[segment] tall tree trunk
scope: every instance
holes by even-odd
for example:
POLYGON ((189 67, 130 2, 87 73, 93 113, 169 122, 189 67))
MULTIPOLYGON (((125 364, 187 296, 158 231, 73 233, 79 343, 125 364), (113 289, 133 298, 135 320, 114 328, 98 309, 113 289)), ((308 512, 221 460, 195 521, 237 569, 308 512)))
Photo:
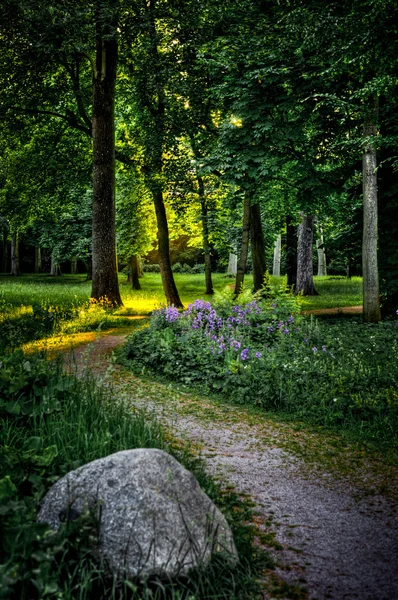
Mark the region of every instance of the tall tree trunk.
POLYGON ((237 254, 235 253, 229 253, 229 259, 227 271, 227 274, 235 277, 237 273, 237 254))
POLYGON ((144 277, 143 262, 142 257, 139 255, 137 255, 137 259, 138 277, 140 278, 144 277))
POLYGON ((252 256, 254 292, 256 292, 262 289, 267 270, 264 235, 263 230, 261 216, 261 208, 258 202, 250 206, 250 236, 252 256))
POLYGON ((87 258, 86 264, 87 272, 86 281, 92 281, 92 258, 91 256, 87 258))
POLYGON ((201 208, 202 231, 203 241, 205 272, 205 295, 213 295, 214 291, 212 282, 211 261, 209 237, 208 215, 208 211, 205 194, 203 178, 199 175, 197 175, 198 187, 198 191, 201 208))
POLYGON ((297 234, 297 227, 293 223, 292 217, 289 214, 286 218, 286 260, 287 282, 288 289, 292 289, 293 293, 295 291, 297 275, 297 247, 298 243, 297 234))
POLYGON ((302 215, 302 221, 299 227, 298 242, 297 271, 297 277, 295 293, 301 293, 305 296, 318 295, 313 282, 313 240, 314 218, 313 216, 302 215))
POLYGON ((156 29, 156 2, 152 0, 146 4, 148 33, 150 44, 150 50, 153 81, 155 92, 149 92, 143 88, 142 106, 146 114, 150 113, 152 121, 148 128, 146 148, 146 183, 153 196, 157 224, 158 252, 158 258, 163 288, 168 306, 173 305, 178 308, 183 307, 176 286, 171 266, 169 242, 169 234, 166 211, 164 204, 162 183, 163 173, 163 155, 165 131, 165 111, 166 103, 162 71, 163 67, 158 48, 158 33, 156 29))
POLYGON ((40 246, 35 246, 35 263, 34 272, 37 274, 42 272, 42 261, 41 250, 40 246))
POLYGON ((273 265, 273 275, 276 276, 280 276, 281 251, 281 235, 280 233, 277 237, 275 244, 274 250, 273 265))
POLYGON ((60 269, 59 264, 56 259, 54 254, 52 251, 51 255, 50 274, 52 276, 56 276, 60 274, 60 269))
POLYGON ((351 279, 352 275, 351 276, 352 264, 352 260, 350 256, 348 256, 347 260, 346 273, 347 279, 351 279))
POLYGON ((78 258, 76 257, 72 257, 71 262, 71 274, 75 275, 76 273, 77 275, 77 264, 78 258))
POLYGON ((326 257, 324 237, 322 228, 318 222, 319 237, 316 241, 317 252, 318 256, 318 276, 326 276, 327 274, 326 257))
POLYGON ((130 259, 130 273, 132 288, 134 290, 140 290, 141 286, 139 280, 138 260, 138 256, 137 255, 133 255, 130 259))
MULTIPOLYGON (((121 306, 122 302, 119 290, 116 254, 115 217, 115 143, 114 108, 115 88, 118 53, 116 26, 117 22, 115 14, 109 17, 99 1, 97 0, 96 23, 96 50, 95 71, 93 79, 92 131, 93 143, 93 231, 92 238, 93 272, 91 297, 97 300, 105 297, 113 306, 121 306)), ((113 0, 109 0, 107 9, 116 11, 116 4, 113 0)))
POLYGON ((2 243, 3 247, 2 264, 2 272, 5 273, 7 272, 8 260, 8 233, 6 229, 3 230, 2 243))
MULTIPOLYGON (((377 252, 378 234, 377 177, 377 159, 374 141, 365 139, 363 150, 363 210, 364 218, 362 257, 363 277, 363 318, 365 323, 378 323, 381 319, 377 252)), ((366 118, 364 125, 364 137, 368 138, 377 136, 377 102, 366 118)))
POLYGON ((244 200, 242 235, 241 251, 237 268, 237 272, 235 286, 235 296, 236 298, 239 294, 243 285, 248 253, 250 228, 250 214, 251 196, 247 191, 244 200))
POLYGON ((157 234, 158 242, 158 258, 163 287, 168 306, 173 305, 179 309, 183 306, 178 293, 171 266, 169 247, 169 233, 166 213, 164 204, 162 191, 158 190, 153 193, 158 230, 157 234))
POLYGON ((20 274, 19 251, 19 238, 18 233, 13 233, 11 239, 11 275, 16 276, 20 274))

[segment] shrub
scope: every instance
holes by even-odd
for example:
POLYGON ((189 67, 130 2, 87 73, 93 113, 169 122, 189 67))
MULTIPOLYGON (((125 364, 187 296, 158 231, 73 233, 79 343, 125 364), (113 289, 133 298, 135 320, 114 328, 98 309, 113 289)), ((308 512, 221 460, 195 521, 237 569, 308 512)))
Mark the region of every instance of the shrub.
POLYGON ((160 266, 157 264, 144 264, 143 268, 144 272, 149 273, 160 273, 160 266))
POLYGON ((191 268, 191 273, 194 274, 201 274, 205 272, 205 265, 203 264, 196 264, 192 267, 191 268))
POLYGON ((173 274, 174 273, 178 273, 176 274, 183 273, 183 265, 182 267, 181 263, 177 262, 172 267, 173 274))

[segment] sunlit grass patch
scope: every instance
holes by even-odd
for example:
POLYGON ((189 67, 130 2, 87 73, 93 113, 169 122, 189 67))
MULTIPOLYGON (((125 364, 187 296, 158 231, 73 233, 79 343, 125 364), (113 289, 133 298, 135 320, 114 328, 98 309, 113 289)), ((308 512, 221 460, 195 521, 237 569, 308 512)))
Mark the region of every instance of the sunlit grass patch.
MULTIPOLYGON (((38 340, 26 343, 21 347, 25 354, 29 354, 37 352, 45 352, 49 359, 56 357, 55 356, 59 353, 72 350, 80 346, 94 342, 98 336, 98 332, 93 331, 89 332, 83 332, 71 334, 63 334, 55 335, 38 340)), ((109 330, 105 333, 109 333, 113 330, 109 330)))
POLYGON ((363 297, 362 290, 362 277, 352 277, 350 280, 345 278, 336 278, 327 276, 325 277, 314 277, 315 286, 319 294, 318 296, 302 297, 302 310, 313 310, 329 308, 355 306, 361 305, 363 297))

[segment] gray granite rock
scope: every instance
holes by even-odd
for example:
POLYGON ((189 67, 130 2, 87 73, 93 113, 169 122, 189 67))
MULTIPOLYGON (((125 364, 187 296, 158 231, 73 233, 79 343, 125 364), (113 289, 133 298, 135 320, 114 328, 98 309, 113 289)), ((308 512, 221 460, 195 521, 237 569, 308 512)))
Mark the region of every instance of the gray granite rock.
POLYGON ((99 520, 99 552, 112 572, 124 577, 150 576, 171 577, 187 573, 190 569, 208 564, 212 553, 223 553, 232 564, 236 564, 238 558, 231 531, 224 517, 200 487, 195 477, 175 459, 164 451, 153 449, 136 449, 119 452, 97 460, 69 473, 54 484, 45 497, 38 516, 38 521, 46 523, 54 530, 58 529, 62 521, 76 519, 83 511, 94 510, 99 520))

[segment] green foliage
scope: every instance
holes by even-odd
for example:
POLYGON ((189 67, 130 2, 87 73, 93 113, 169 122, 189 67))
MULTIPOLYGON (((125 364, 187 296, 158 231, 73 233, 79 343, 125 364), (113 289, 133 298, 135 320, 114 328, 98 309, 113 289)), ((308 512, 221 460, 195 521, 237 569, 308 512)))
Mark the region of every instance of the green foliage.
POLYGON ((288 296, 280 296, 271 301, 234 304, 229 299, 213 306, 198 300, 182 314, 171 308, 155 313, 150 328, 132 335, 125 348, 125 355, 139 372, 150 370, 187 385, 197 385, 222 394, 235 402, 252 403, 268 410, 286 413, 322 426, 337 427, 351 432, 359 439, 391 448, 398 447, 398 397, 396 390, 398 375, 398 327, 394 321, 375 326, 367 326, 354 319, 343 321, 319 321, 298 316, 288 296))
POLYGON ((0 404, 0 597, 10 600, 31 600, 45 598, 119 599, 130 598, 135 600, 167 598, 181 600, 191 594, 200 600, 212 597, 220 599, 249 598, 258 588, 249 571, 265 563, 253 545, 254 530, 243 523, 250 518, 250 510, 232 494, 223 494, 219 488, 204 472, 203 464, 185 451, 173 451, 165 441, 158 423, 142 410, 131 412, 130 401, 108 387, 100 387, 90 377, 78 379, 73 373, 65 373, 60 364, 48 363, 44 357, 34 356, 26 357, 20 351, 1 359, 0 404), (85 463, 117 451, 137 447, 158 447, 174 452, 177 458, 195 473, 204 489, 224 511, 232 526, 241 556, 241 566, 233 571, 220 560, 215 561, 207 571, 199 572, 180 582, 122 582, 110 577, 105 568, 93 554, 93 546, 98 536, 98 524, 93 514, 84 515, 76 521, 64 523, 56 534, 49 532, 47 526, 36 522, 36 516, 43 494, 61 476, 85 463))

